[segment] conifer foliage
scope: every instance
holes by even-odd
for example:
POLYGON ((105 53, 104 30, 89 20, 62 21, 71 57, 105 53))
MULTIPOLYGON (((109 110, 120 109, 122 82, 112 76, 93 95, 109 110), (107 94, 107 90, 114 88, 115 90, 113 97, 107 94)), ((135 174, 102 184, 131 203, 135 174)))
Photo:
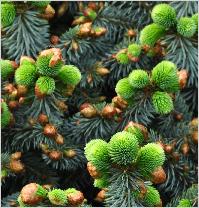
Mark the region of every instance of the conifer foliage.
POLYGON ((198 111, 197 106, 198 74, 198 5, 197 1, 180 2, 176 1, 74 1, 1 1, 1 51, 2 56, 0 61, 1 81, 1 191, 2 207, 145 207, 197 207, 198 165, 198 111))

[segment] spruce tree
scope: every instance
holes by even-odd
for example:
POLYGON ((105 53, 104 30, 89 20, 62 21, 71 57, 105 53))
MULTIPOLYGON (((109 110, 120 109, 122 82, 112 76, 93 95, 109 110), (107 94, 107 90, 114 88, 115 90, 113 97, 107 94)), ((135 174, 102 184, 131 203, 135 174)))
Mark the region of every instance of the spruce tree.
POLYGON ((1 169, 2 207, 9 207, 67 207, 108 206, 123 207, 156 206, 197 207, 198 135, 198 116, 197 101, 198 79, 197 71, 198 65, 198 1, 181 2, 177 1, 166 2, 148 1, 116 1, 90 2, 54 1, 2 1, 1 6, 2 56, 0 61, 1 75, 1 169))

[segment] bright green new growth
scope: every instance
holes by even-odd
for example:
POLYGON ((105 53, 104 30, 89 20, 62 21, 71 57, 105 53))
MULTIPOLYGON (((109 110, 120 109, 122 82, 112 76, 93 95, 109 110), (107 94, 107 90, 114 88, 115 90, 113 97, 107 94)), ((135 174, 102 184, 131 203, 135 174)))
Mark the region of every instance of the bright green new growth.
POLYGON ((43 197, 43 198, 47 196, 48 192, 47 190, 40 185, 38 185, 38 188, 36 192, 36 195, 43 197))
POLYGON ((26 59, 25 59, 21 61, 20 64, 21 65, 31 65, 35 66, 35 64, 30 61, 26 59))
POLYGON ((149 177, 150 175, 157 167, 162 166, 165 160, 165 156, 164 151, 160 145, 153 143, 148 143, 148 144, 142 147, 141 148, 138 153, 137 162, 137 166, 140 173, 145 177, 149 177))
POLYGON ((8 173, 6 169, 2 169, 1 172, 1 179, 2 179, 8 176, 8 173))
POLYGON ((36 71, 35 67, 31 64, 26 64, 28 65, 21 65, 15 72, 15 80, 18 85, 23 85, 28 87, 29 86, 33 86, 35 82, 36 78, 36 71))
POLYGON ((135 70, 130 73, 128 79, 129 82, 133 88, 141 89, 147 86, 150 82, 149 77, 146 71, 139 69, 137 70, 135 70))
POLYGON ((161 204, 160 194, 159 193, 154 187, 150 186, 148 186, 147 189, 147 191, 144 197, 143 201, 146 206, 151 206, 149 207, 153 206, 156 206, 161 204))
POLYGON ((10 61, 8 60, 0 60, 1 75, 2 80, 7 80, 9 77, 14 71, 14 69, 10 61))
POLYGON ((5 3, 1 4, 1 23, 3 27, 6 27, 12 24, 14 21, 16 14, 15 7, 13 3, 5 3))
POLYGON ((135 161, 139 148, 138 142, 136 137, 130 133, 125 131, 121 132, 119 132, 112 136, 112 137, 108 145, 108 151, 112 161, 117 164, 122 166, 125 165, 125 166, 131 164, 135 161))
POLYGON ((166 28, 168 28, 175 24, 176 20, 176 13, 174 8, 172 8, 169 4, 161 3, 163 4, 159 4, 154 7, 152 11, 151 16, 154 22, 166 28))
POLYGON ((192 207, 191 201, 188 199, 181 199, 178 206, 176 207, 192 207))
POLYGON ((11 118, 11 114, 6 103, 7 102, 1 102, 1 128, 2 128, 6 127, 9 123, 11 118))
POLYGON ((138 57, 141 53, 141 46, 137 44, 132 44, 128 46, 128 53, 134 57, 138 57))
POLYGON ((143 144, 142 143, 144 140, 144 136, 141 130, 137 127, 129 126, 131 127, 129 127, 124 131, 126 131, 134 135, 134 137, 135 135, 137 139, 139 143, 139 144, 143 144))
POLYGON ((48 193, 48 198, 50 202, 54 205, 59 205, 61 206, 66 205, 67 201, 67 197, 65 191, 64 191, 60 189, 54 189, 48 193))
POLYGON ((131 97, 134 93, 134 90, 132 86, 130 85, 129 80, 128 78, 124 78, 122 79, 117 82, 115 90, 117 94, 121 96, 122 98, 127 99, 131 97))
POLYGON ((91 162, 97 169, 102 171, 106 171, 108 167, 110 159, 108 152, 108 145, 105 141, 97 139, 95 140, 90 142, 86 145, 85 150, 85 155, 88 160, 91 161, 91 162))
POLYGON ((103 178, 95 179, 94 182, 94 187, 101 188, 99 189, 106 188, 107 188, 109 184, 108 181, 107 177, 101 177, 103 178))
POLYGON ((177 24, 177 32, 183 36, 188 38, 192 37, 195 33, 197 29, 197 27, 194 20, 191 18, 187 17, 183 17, 181 18, 180 18, 177 24))
POLYGON ((92 157, 92 147, 93 145, 102 143, 103 145, 104 141, 101 139, 94 139, 92 140, 86 144, 85 148, 84 149, 85 155, 88 161, 89 160, 90 161, 92 157))
POLYGON ((37 58, 36 65, 37 70, 41 75, 52 76, 56 76, 61 68, 63 64, 62 61, 58 61, 55 65, 56 66, 51 67, 49 66, 50 60, 52 57, 52 55, 48 55, 46 56, 40 56, 37 58))
POLYGON ((177 68, 175 64, 169 61, 162 61, 153 68, 152 73, 152 81, 160 88, 165 91, 170 92, 177 92, 179 89, 179 79, 177 73, 177 68))
POLYGON ((36 81, 36 85, 42 94, 46 94, 49 95, 53 93, 55 89, 55 82, 53 78, 45 76, 42 77, 41 77, 36 81))
POLYGON ((91 10, 89 10, 88 15, 91 20, 95 20, 97 16, 97 13, 95 11, 91 10))
POLYGON ((129 61, 128 56, 126 53, 118 53, 116 56, 117 61, 121 64, 128 64, 129 61))
POLYGON ((52 1, 31 1, 31 4, 34 6, 41 8, 45 7, 52 1))
POLYGON ((155 109, 157 113, 162 114, 166 114, 171 112, 174 108, 172 99, 169 95, 168 93, 164 92, 162 92, 158 91, 154 93, 152 97, 152 102, 155 109))
POLYGON ((155 23, 153 23, 145 27, 144 28, 141 32, 140 35, 140 43, 143 45, 147 45, 152 47, 163 35, 164 37, 165 32, 165 28, 164 27, 159 25, 155 23))
POLYGON ((198 29, 198 13, 195 14, 191 17, 194 21, 196 25, 197 31, 198 29))
POLYGON ((68 196, 68 194, 72 194, 78 192, 75 188, 68 188, 68 189, 64 191, 66 196, 68 196))
POLYGON ((76 85, 80 82, 81 78, 81 74, 79 70, 76 66, 70 65, 64 65, 66 66, 62 66, 62 67, 58 74, 59 78, 61 79, 64 84, 76 85))

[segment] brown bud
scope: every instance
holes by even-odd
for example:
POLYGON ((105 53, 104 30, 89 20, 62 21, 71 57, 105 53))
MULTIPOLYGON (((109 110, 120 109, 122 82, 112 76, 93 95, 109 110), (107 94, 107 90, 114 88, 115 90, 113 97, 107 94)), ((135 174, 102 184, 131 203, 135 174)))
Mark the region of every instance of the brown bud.
POLYGON ((21 56, 20 61, 20 66, 24 60, 26 60, 31 63, 34 64, 35 62, 36 61, 32 58, 27 56, 21 56))
POLYGON ((80 111, 88 107, 91 107, 92 105, 90 103, 86 102, 82 104, 81 104, 79 109, 80 111))
POLYGON ((15 109, 19 106, 19 102, 17 101, 9 101, 8 105, 11 110, 15 109))
POLYGON ((102 68, 97 68, 96 71, 96 73, 102 76, 104 76, 110 73, 110 71, 106 68, 100 67, 102 68))
POLYGON ((69 6, 69 2, 62 2, 57 12, 57 16, 59 17, 63 16, 66 11, 67 11, 69 6))
POLYGON ((46 95, 42 93, 39 89, 37 85, 35 87, 35 94, 38 99, 43 99, 45 96, 46 95))
POLYGON ((179 161, 180 157, 179 153, 178 152, 174 152, 173 151, 172 156, 175 161, 179 161))
POLYGON ((65 156, 69 158, 74 158, 72 157, 76 156, 76 151, 75 150, 69 149, 70 150, 65 150, 64 152, 64 156, 65 156))
POLYGON ((44 125, 48 123, 49 122, 48 117, 46 114, 41 113, 38 117, 38 122, 42 125, 44 125))
POLYGON ((60 145, 64 144, 64 139, 62 135, 58 134, 57 135, 55 139, 55 142, 60 145))
POLYGON ((124 130, 128 129, 130 127, 135 127, 141 130, 143 134, 145 139, 149 138, 148 137, 148 131, 146 127, 138 123, 132 122, 132 121, 128 123, 124 130))
POLYGON ((3 89, 6 93, 11 94, 15 89, 16 91, 16 89, 13 84, 9 83, 8 84, 7 83, 3 89))
POLYGON ((104 6, 104 2, 99 2, 99 7, 101 10, 104 6))
POLYGON ((46 124, 43 130, 43 134, 48 137, 53 138, 55 138, 57 135, 57 130, 55 126, 51 124, 46 124))
POLYGON ((62 156, 62 153, 59 151, 54 150, 49 153, 49 157, 53 160, 60 160, 62 156))
POLYGON ((55 35, 52 35, 50 39, 50 40, 53 45, 57 45, 59 42, 59 37, 55 35))
POLYGON ((103 35, 107 32, 107 29, 103 27, 99 27, 101 28, 96 28, 98 29, 94 30, 94 34, 92 34, 96 37, 99 37, 103 35))
POLYGON ((164 147, 164 151, 167 153, 171 153, 173 150, 173 146, 168 144, 169 145, 165 145, 164 147))
POLYGON ((137 34, 135 30, 131 29, 129 29, 127 33, 129 37, 135 37, 137 34))
POLYGON ((41 17, 47 20, 49 20, 53 18, 55 14, 55 11, 53 7, 49 4, 49 6, 48 4, 45 10, 45 13, 40 15, 42 16, 41 17))
POLYGON ((84 7, 83 2, 79 1, 78 3, 78 7, 80 12, 83 12, 84 7))
POLYGON ((116 108, 117 107, 123 109, 127 108, 128 104, 122 97, 118 96, 117 96, 113 98, 112 101, 112 102, 116 108))
POLYGON ((187 155, 189 151, 190 148, 188 143, 184 143, 181 147, 181 150, 184 155, 187 155))
POLYGON ((88 22, 86 23, 85 23, 81 25, 80 26, 78 34, 80 36, 84 36, 85 37, 89 35, 91 31, 92 22, 88 22))
POLYGON ((52 184, 46 184, 42 185, 43 188, 49 191, 52 189, 52 184))
POLYGON ((76 192, 68 194, 67 197, 69 204, 73 206, 77 206, 82 204, 84 200, 84 196, 82 192, 78 191, 76 191, 76 192))
POLYGON ((49 146, 46 144, 42 144, 41 142, 40 147, 44 153, 45 154, 49 154, 50 153, 49 146))
POLYGON ((90 22, 90 20, 89 20, 85 17, 83 16, 81 16, 79 17, 74 20, 73 19, 72 25, 77 25, 82 24, 88 22, 90 22))
POLYGON ((100 202, 104 202, 105 198, 105 196, 106 192, 103 188, 97 195, 95 199, 95 201, 100 202))
POLYGON ((79 47, 78 43, 76 41, 72 40, 72 49, 75 51, 77 51, 79 47))
POLYGON ((134 62, 138 62, 139 61, 139 57, 132 57, 130 60, 134 62))
POLYGON ((56 104, 60 111, 64 112, 68 110, 68 106, 64 103, 64 101, 57 100, 56 103, 56 104))
POLYGON ((179 82, 180 88, 181 89, 185 88, 187 82, 188 76, 188 72, 187 71, 183 69, 183 70, 178 71, 177 73, 179 78, 179 82))
POLYGON ((18 64, 14 61, 10 61, 11 64, 14 69, 17 69, 18 68, 18 64))
POLYGON ((29 183, 31 184, 28 184, 22 188, 21 192, 20 196, 21 194, 21 199, 24 204, 32 205, 36 205, 37 203, 41 202, 43 198, 40 196, 39 196, 36 194, 38 189, 38 184, 34 183, 29 183))
POLYGON ((147 190, 147 189, 144 183, 142 182, 140 185, 140 193, 142 194, 146 194, 147 190))
POLYGON ((135 57, 133 56, 129 53, 127 53, 127 55, 130 61, 131 60, 133 62, 138 62, 139 61, 139 57, 135 57))
POLYGON ((116 114, 121 114, 122 112, 122 110, 118 108, 115 108, 116 112, 116 114))
POLYGON ((146 45, 142 46, 142 49, 146 52, 148 52, 150 50, 150 46, 149 45, 146 45))
POLYGON ((71 96, 73 94, 75 87, 74 85, 67 85, 67 86, 64 92, 63 91, 64 96, 71 96))
POLYGON ((24 171, 24 166, 21 162, 20 160, 11 160, 9 164, 10 170, 15 173, 20 173, 24 171))
POLYGON ((9 96, 11 98, 15 99, 17 95, 17 89, 15 88, 11 93, 9 96))
POLYGON ((198 126, 198 118, 196 118, 192 119, 192 121, 188 124, 193 128, 197 128, 198 126))
POLYGON ((36 123, 36 119, 30 118, 29 117, 28 121, 31 126, 35 125, 36 123))
POLYGON ((20 103, 18 104, 23 104, 25 101, 25 97, 20 97, 18 102, 20 103))
POLYGON ((89 8, 93 10, 97 10, 98 8, 97 2, 89 2, 88 4, 88 8, 89 8))
POLYGON ((87 76, 87 82, 90 84, 93 80, 92 74, 89 73, 87 76))
POLYGON ((155 169, 152 173, 151 178, 152 176, 151 180, 154 184, 158 184, 163 183, 166 181, 166 174, 163 168, 161 167, 159 167, 155 169))
POLYGON ((93 163, 88 162, 87 165, 87 169, 89 173, 91 176, 91 177, 95 178, 99 178, 100 177, 100 173, 97 171, 96 167, 91 164, 93 163))
POLYGON ((82 115, 87 118, 90 118, 98 116, 97 115, 97 110, 92 106, 88 106, 90 107, 84 108, 84 109, 80 111, 81 115, 82 115))
POLYGON ((16 152, 12 154, 11 155, 11 160, 19 160, 21 157, 22 153, 20 152, 16 152))
POLYGON ((153 49, 153 50, 156 54, 161 55, 162 53, 162 47, 160 45, 156 45, 153 49))
POLYGON ((195 144, 198 144, 198 131, 194 131, 191 136, 192 136, 192 139, 195 144))
POLYGON ((105 106, 102 110, 101 115, 105 118, 110 119, 114 117, 114 115, 117 113, 116 109, 111 105, 109 104, 105 106))
POLYGON ((175 114, 175 119, 179 121, 181 121, 183 118, 183 114, 181 113, 177 114, 175 114))

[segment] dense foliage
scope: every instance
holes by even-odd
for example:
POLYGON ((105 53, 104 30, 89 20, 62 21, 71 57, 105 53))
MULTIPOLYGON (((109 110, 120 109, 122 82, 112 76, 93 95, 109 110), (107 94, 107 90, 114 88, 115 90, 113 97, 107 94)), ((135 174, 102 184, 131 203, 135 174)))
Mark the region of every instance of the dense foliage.
POLYGON ((197 1, 166 1, 162 2, 148 1, 112 1, 108 2, 56 1, 1 1, 1 47, 2 56, 0 62, 1 78, 1 174, 2 206, 7 207, 88 207, 112 206, 117 207, 172 207, 197 207, 198 135, 198 93, 198 5, 197 1))

